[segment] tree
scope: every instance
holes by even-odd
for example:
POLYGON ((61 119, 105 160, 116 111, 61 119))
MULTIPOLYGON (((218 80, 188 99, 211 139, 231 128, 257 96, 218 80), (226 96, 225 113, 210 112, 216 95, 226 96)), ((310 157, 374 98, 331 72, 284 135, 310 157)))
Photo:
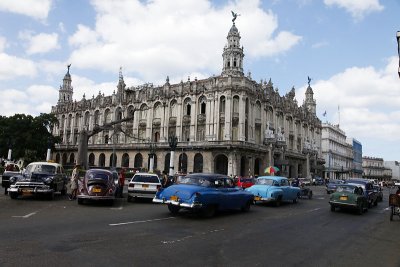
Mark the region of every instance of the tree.
POLYGON ((6 157, 8 153, 8 149, 12 148, 12 159, 18 159, 22 158, 28 162, 40 160, 44 160, 46 156, 46 152, 48 147, 54 149, 54 144, 59 142, 59 138, 52 135, 52 130, 57 121, 56 117, 52 114, 47 114, 43 113, 36 117, 32 117, 31 115, 19 114, 9 117, 0 116, 0 156, 6 157))

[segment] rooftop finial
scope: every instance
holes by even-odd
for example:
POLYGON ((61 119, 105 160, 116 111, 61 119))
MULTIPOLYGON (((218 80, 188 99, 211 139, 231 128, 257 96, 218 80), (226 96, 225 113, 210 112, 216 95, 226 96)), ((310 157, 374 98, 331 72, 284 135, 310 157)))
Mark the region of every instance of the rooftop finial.
POLYGON ((69 69, 70 71, 71 64, 70 64, 68 65, 67 66, 67 72, 69 75, 69 69))

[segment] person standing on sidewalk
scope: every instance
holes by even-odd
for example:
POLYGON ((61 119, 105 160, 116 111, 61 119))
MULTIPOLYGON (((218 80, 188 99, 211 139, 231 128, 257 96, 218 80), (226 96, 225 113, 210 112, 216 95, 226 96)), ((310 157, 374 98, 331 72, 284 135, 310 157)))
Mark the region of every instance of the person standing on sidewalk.
POLYGON ((123 198, 123 192, 125 181, 125 168, 122 168, 119 174, 119 178, 118 183, 119 187, 118 188, 118 197, 123 198))
POLYGON ((76 164, 72 172, 71 178, 70 180, 71 186, 70 184, 71 190, 71 194, 69 197, 70 200, 75 200, 77 196, 78 187, 79 173, 79 169, 80 165, 78 164, 76 164))

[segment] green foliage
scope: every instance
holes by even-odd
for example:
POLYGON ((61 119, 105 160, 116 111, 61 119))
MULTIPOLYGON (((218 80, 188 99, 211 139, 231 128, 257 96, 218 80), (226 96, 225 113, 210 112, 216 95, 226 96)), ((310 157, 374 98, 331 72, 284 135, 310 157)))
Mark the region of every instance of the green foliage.
POLYGON ((16 114, 10 117, 0 116, 0 156, 5 158, 8 153, 8 149, 12 148, 12 159, 23 159, 28 163, 34 161, 43 160, 45 159, 48 147, 54 149, 54 144, 60 141, 58 137, 56 139, 51 133, 52 129, 57 120, 53 114, 43 114, 43 113, 36 117, 32 117, 31 115, 20 114, 16 114))

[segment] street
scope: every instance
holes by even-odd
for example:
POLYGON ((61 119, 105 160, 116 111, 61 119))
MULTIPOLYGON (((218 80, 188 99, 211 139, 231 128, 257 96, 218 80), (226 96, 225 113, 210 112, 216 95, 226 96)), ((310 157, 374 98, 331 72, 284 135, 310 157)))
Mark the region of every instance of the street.
POLYGON ((285 204, 280 207, 269 205, 253 205, 248 213, 237 211, 219 213, 216 217, 207 219, 191 214, 184 214, 174 217, 170 215, 166 206, 146 201, 128 203, 126 199, 117 199, 112 207, 98 203, 78 205, 76 201, 69 201, 66 196, 57 195, 53 201, 37 199, 24 199, 12 200, 7 196, 0 194, 0 239, 0 266, 400 266, 400 220, 389 221, 388 199, 389 189, 385 188, 383 201, 363 215, 358 215, 354 212, 342 211, 330 212, 325 186, 313 186, 314 199, 302 199, 296 204, 285 204))

